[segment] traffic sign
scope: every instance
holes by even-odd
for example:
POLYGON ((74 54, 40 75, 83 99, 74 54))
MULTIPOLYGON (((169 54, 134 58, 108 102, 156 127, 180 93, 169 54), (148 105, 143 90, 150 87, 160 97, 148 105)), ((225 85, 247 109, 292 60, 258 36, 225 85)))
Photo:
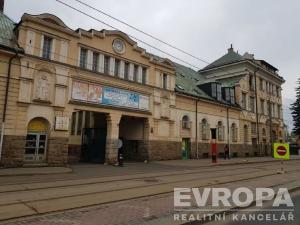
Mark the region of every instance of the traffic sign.
POLYGON ((289 144, 287 143, 274 143, 274 147, 273 150, 274 154, 274 158, 281 159, 288 159, 286 160, 290 159, 290 157, 289 144))

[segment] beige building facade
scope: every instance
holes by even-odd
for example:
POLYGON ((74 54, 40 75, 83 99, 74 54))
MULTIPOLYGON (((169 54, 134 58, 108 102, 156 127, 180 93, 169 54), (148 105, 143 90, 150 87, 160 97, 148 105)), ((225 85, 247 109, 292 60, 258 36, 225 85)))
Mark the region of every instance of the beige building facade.
MULTIPOLYGON (((253 70, 261 63, 260 68, 270 65, 258 62, 252 66, 249 59, 246 63, 247 71, 233 65, 231 70, 236 69, 233 76, 228 76, 215 68, 205 69, 198 72, 169 60, 150 54, 122 32, 107 30, 73 30, 66 26, 63 21, 51 14, 32 15, 24 14, 18 24, 12 28, 16 46, 6 49, 4 42, 0 56, 4 66, 0 68, 3 75, 1 92, 8 93, 7 101, 3 100, 1 107, 6 108, 6 119, 3 123, 1 149, 1 164, 5 166, 21 166, 25 164, 36 164, 59 165, 81 161, 89 162, 117 164, 120 152, 127 161, 136 161, 210 157, 211 151, 212 134, 215 130, 219 153, 222 153, 225 145, 229 145, 231 153, 235 156, 249 156, 262 153, 253 147, 255 143, 250 128, 257 118, 248 99, 253 97, 253 90, 249 88, 249 77, 253 77, 253 70), (11 77, 8 78, 10 55, 15 56, 11 61, 11 77), (246 94, 247 106, 243 108, 244 93, 246 94)), ((275 133, 272 141, 279 138, 282 131, 281 95, 274 96, 270 91, 280 92, 281 79, 274 77, 267 68, 258 71, 255 75, 257 82, 264 81, 263 87, 269 91, 257 90, 257 99, 264 99, 265 103, 258 103, 259 119, 259 143, 270 143, 269 133, 275 133), (269 101, 275 115, 271 117, 266 113, 269 101), (265 111, 261 111, 260 105, 264 106, 265 111), (272 124, 268 130, 268 120, 272 124)))

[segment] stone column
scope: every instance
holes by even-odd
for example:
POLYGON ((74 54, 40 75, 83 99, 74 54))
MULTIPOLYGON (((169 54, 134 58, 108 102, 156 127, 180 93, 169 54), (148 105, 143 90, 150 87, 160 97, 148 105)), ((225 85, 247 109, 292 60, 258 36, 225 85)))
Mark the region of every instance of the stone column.
POLYGON ((121 117, 121 114, 116 114, 110 113, 106 118, 107 124, 107 128, 106 147, 106 154, 105 159, 106 157, 106 163, 112 164, 116 164, 118 161, 117 156, 118 158, 118 149, 117 145, 119 136, 119 125, 121 117))

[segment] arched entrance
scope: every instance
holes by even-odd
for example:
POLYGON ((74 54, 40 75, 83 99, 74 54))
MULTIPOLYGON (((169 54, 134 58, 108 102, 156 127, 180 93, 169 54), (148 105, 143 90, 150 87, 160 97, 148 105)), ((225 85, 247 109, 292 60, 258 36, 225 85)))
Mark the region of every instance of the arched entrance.
POLYGON ((38 117, 31 120, 28 124, 25 149, 25 158, 24 156, 25 161, 30 162, 42 162, 44 161, 46 157, 47 141, 47 137, 49 128, 49 124, 47 120, 43 118, 38 117))

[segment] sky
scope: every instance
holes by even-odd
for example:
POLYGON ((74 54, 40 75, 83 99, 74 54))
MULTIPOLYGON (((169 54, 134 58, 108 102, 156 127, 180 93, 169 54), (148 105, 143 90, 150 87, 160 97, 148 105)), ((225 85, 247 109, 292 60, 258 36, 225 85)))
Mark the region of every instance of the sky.
MULTIPOLYGON (((295 101, 295 93, 296 81, 300 76, 300 1, 296 0, 218 0, 142 0, 83 0, 84 2, 108 13, 183 50, 208 62, 212 62, 226 53, 231 44, 241 54, 248 52, 254 54, 256 59, 263 59, 279 69, 279 73, 286 81, 283 88, 284 114, 288 116, 288 103, 295 101)), ((4 12, 12 19, 18 23, 23 13, 37 14, 44 13, 51 13, 59 17, 72 29, 82 28, 87 29, 112 29, 105 25, 69 8, 54 0, 5 0, 4 12)), ((78 3, 74 0, 60 0, 118 28, 122 31, 159 48, 202 69, 207 64, 174 50, 115 21, 78 3)), ((168 58, 173 59, 141 43, 137 43, 148 51, 168 58)))

